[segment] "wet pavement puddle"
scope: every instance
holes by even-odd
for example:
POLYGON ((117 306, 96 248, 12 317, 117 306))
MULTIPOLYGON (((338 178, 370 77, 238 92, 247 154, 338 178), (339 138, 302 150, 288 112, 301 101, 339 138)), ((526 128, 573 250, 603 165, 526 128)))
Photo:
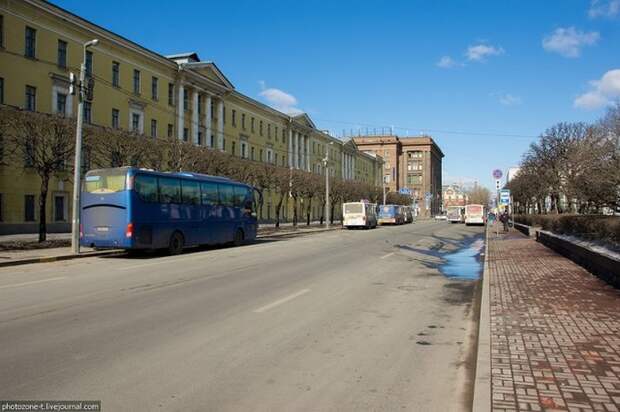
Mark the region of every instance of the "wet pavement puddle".
POLYGON ((454 252, 443 255, 442 258, 445 262, 439 266, 440 272, 445 276, 451 279, 460 280, 478 280, 482 272, 482 266, 483 262, 480 255, 484 246, 484 239, 476 239, 476 240, 462 248, 454 252))

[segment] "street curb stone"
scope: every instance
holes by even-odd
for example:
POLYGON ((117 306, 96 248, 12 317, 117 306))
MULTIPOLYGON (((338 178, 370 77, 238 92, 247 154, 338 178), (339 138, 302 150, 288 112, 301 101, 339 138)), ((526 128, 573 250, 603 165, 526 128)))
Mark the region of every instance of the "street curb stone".
POLYGON ((474 393, 472 406, 472 410, 478 412, 486 412, 491 410, 491 357, 490 348, 491 344, 490 339, 490 288, 488 250, 489 232, 488 227, 485 231, 485 251, 482 281, 481 301, 478 338, 478 347, 474 385, 474 393))
MULTIPOLYGON (((116 250, 109 250, 90 252, 78 255, 74 254, 69 254, 54 256, 48 256, 32 258, 18 259, 11 261, 0 262, 0 268, 37 263, 45 263, 91 257, 105 256, 124 253, 124 251, 115 249, 116 250)), ((332 231, 342 229, 338 226, 333 228, 325 229, 325 228, 309 231, 298 230, 279 233, 277 232, 268 234, 258 235, 256 239, 274 237, 284 237, 302 234, 311 234, 332 231)))

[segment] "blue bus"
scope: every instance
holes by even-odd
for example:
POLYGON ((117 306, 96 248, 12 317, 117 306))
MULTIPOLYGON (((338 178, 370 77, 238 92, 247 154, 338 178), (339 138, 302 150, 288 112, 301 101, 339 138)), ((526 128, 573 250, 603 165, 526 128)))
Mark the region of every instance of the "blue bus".
POLYGON ((380 225, 391 224, 403 224, 405 220, 402 206, 396 205, 380 205, 378 209, 378 222, 380 225))
POLYGON ((256 239, 257 219, 254 211, 254 195, 252 187, 227 178, 191 173, 179 173, 159 172, 131 167, 114 168, 93 170, 86 173, 82 188, 80 236, 80 245, 103 249, 108 248, 133 250, 138 249, 168 249, 170 254, 179 254, 184 247, 202 245, 229 243, 239 244, 256 239))

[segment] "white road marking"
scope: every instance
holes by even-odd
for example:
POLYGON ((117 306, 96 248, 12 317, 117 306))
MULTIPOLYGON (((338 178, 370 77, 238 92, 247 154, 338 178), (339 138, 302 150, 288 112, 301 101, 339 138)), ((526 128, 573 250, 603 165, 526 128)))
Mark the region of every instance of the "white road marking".
POLYGON ((185 256, 176 259, 172 259, 160 258, 155 261, 141 264, 132 265, 124 267, 119 268, 119 270, 128 270, 136 268, 145 267, 162 264, 170 263, 174 263, 180 261, 184 261, 200 259, 210 257, 203 254, 198 254, 194 256, 183 255, 185 256))
POLYGON ((380 258, 380 259, 384 259, 391 256, 395 254, 396 253, 392 252, 390 253, 389 253, 381 257, 380 258))
POLYGON ((0 286, 0 289, 3 289, 17 287, 25 286, 33 284, 35 284, 52 281, 64 279, 67 277, 65 276, 61 277, 58 277, 40 280, 21 283, 9 285, 0 286))
POLYGON ((298 297, 307 293, 310 292, 310 289, 304 289, 286 297, 280 299, 269 304, 254 310, 253 312, 256 313, 262 313, 277 306, 287 302, 298 297))

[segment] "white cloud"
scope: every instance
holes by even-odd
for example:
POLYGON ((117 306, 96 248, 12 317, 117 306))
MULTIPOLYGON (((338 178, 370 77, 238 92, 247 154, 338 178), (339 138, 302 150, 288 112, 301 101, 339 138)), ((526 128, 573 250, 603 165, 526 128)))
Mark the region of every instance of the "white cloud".
POLYGON ((590 81, 591 90, 575 98, 574 103, 574 107, 591 110, 600 108, 610 103, 614 100, 620 98, 620 69, 615 69, 607 72, 598 80, 590 81))
POLYGON ((289 114, 300 114, 304 112, 296 107, 298 103, 296 97, 282 90, 275 88, 267 88, 265 82, 261 80, 259 84, 262 90, 259 94, 267 103, 269 105, 279 111, 289 114))
POLYGON ((545 50, 549 52, 554 52, 569 58, 575 58, 580 56, 581 49, 586 46, 591 46, 597 43, 600 38, 600 34, 597 32, 585 32, 577 30, 573 27, 566 28, 558 28, 550 35, 544 37, 542 41, 542 45, 545 50))
POLYGON ((499 101, 502 105, 507 106, 511 106, 518 105, 522 103, 522 99, 520 97, 512 95, 512 94, 507 93, 505 94, 499 95, 499 101))
POLYGON ((436 64, 438 67, 447 69, 455 67, 459 65, 459 63, 458 63, 449 56, 442 56, 441 58, 436 64))
POLYGON ((620 13, 620 0, 591 0, 590 7, 588 11, 589 18, 594 18, 603 17, 612 18, 616 16, 620 13))
POLYGON ((487 57, 492 56, 496 56, 504 54, 503 48, 489 45, 485 44, 478 44, 473 46, 469 46, 465 54, 469 60, 474 61, 485 61, 487 57))

